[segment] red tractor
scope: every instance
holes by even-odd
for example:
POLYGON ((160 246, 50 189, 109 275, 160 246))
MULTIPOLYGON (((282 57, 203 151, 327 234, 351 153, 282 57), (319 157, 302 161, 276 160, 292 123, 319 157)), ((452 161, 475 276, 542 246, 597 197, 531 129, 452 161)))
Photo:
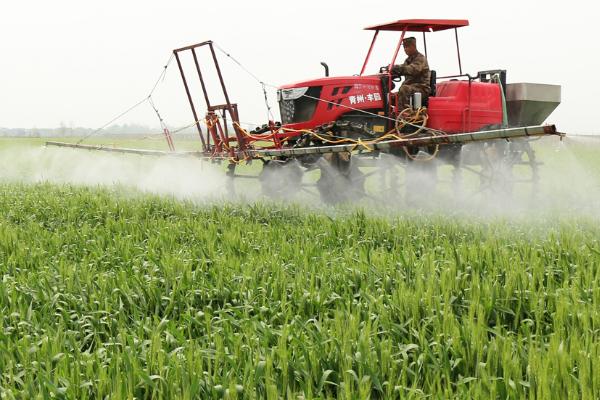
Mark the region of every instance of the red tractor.
MULTIPOLYGON (((278 93, 283 129, 289 145, 303 150, 313 146, 318 148, 351 141, 355 144, 367 142, 382 143, 381 138, 392 139, 387 149, 368 151, 368 145, 353 146, 355 157, 346 152, 331 153, 325 157, 329 165, 323 165, 322 157, 302 151, 283 153, 275 167, 280 169, 285 162, 298 161, 309 169, 311 163, 320 163, 321 174, 317 187, 323 199, 332 202, 344 200, 349 196, 364 195, 364 174, 357 159, 380 157, 382 151, 403 160, 409 168, 404 179, 410 184, 411 168, 418 164, 421 169, 435 169, 439 163, 422 164, 412 162, 429 161, 435 156, 455 166, 454 180, 457 185, 462 177, 461 170, 468 169, 479 176, 480 187, 511 192, 514 182, 524 179, 514 177, 513 166, 524 164, 528 166, 527 178, 534 189, 538 178, 538 163, 529 142, 524 140, 511 142, 494 140, 471 150, 470 157, 464 154, 463 144, 475 140, 503 137, 509 127, 521 136, 528 136, 534 130, 533 126, 541 124, 560 102, 560 87, 555 85, 521 84, 507 85, 505 70, 482 71, 473 76, 462 72, 457 29, 468 25, 468 20, 401 20, 365 28, 375 32, 359 76, 328 77, 281 86, 278 93), (431 70, 431 94, 419 102, 416 95, 412 110, 400 106, 393 86, 400 81, 392 75, 391 68, 395 63, 406 32, 422 32, 426 54, 426 33, 452 29, 455 33, 459 72, 455 75, 439 77, 431 70), (380 31, 400 32, 399 40, 388 67, 381 68, 379 74, 371 75, 364 74, 380 31), (476 131, 479 135, 464 135, 476 131)), ((299 183, 269 182, 276 175, 265 172, 265 180, 273 192, 273 186, 282 188, 286 194, 299 183)), ((543 133, 556 133, 553 126, 537 128, 543 133)), ((277 151, 267 152, 275 157, 277 151)))
MULTIPOLYGON (((494 191, 511 192, 515 182, 530 181, 533 188, 538 179, 538 164, 527 137, 559 134, 553 125, 540 126, 560 102, 560 86, 523 83, 507 84, 505 70, 480 71, 473 76, 462 72, 457 29, 469 25, 467 20, 411 19, 367 27, 375 34, 360 72, 357 76, 326 77, 282 86, 277 90, 282 122, 270 122, 249 132, 240 125, 238 106, 230 101, 212 40, 173 50, 202 144, 202 151, 192 155, 216 161, 226 161, 231 179, 240 175, 235 171, 240 163, 260 160, 264 166, 258 178, 265 193, 270 196, 289 196, 307 186, 315 186, 324 201, 332 203, 372 195, 365 184, 367 176, 379 175, 385 183, 380 191, 396 197, 400 185, 398 166, 404 165, 404 186, 431 189, 422 177, 423 170, 434 177, 440 160, 453 167, 455 188, 461 183, 463 170, 473 172, 479 179, 479 192, 489 189, 494 191), (451 29, 455 32, 458 66, 457 75, 439 77, 431 70, 431 93, 427 96, 417 92, 408 108, 398 104, 398 96, 394 89, 401 82, 391 72, 407 32, 422 32, 424 49, 427 56, 426 34, 451 29), (364 75, 379 33, 386 31, 401 33, 388 66, 382 67, 377 74, 364 75), (224 104, 213 104, 205 81, 196 50, 202 47, 208 49, 220 82, 224 104), (191 52, 206 106, 205 118, 199 118, 180 56, 184 52, 191 52), (303 180, 305 172, 317 170, 321 173, 310 182, 303 180), (526 165, 526 177, 515 177, 515 166, 526 165), (464 145, 471 142, 481 142, 467 151, 464 145)), ((165 130, 170 150, 175 150, 169 132, 165 130)))
MULTIPOLYGON (((457 29, 468 25, 468 20, 402 20, 366 28, 375 32, 359 76, 327 77, 283 86, 277 91, 283 127, 291 139, 306 130, 319 132, 326 140, 315 139, 315 135, 305 134, 301 144, 304 148, 311 142, 321 146, 328 143, 339 143, 346 139, 366 141, 375 140, 392 132, 392 138, 429 137, 436 135, 449 135, 508 127, 506 70, 482 71, 473 76, 463 73, 461 64, 457 29), (455 30, 459 74, 450 76, 438 77, 435 71, 431 71, 431 93, 428 97, 415 96, 412 109, 406 109, 398 103, 398 96, 393 90, 400 79, 391 75, 391 67, 395 64, 400 47, 407 32, 422 32, 426 54, 426 33, 449 29, 455 30), (378 36, 381 31, 393 31, 401 33, 389 66, 380 68, 380 73, 375 75, 364 75, 365 71, 378 36)), ((347 154, 337 153, 330 156, 328 161, 336 167, 323 169, 317 186, 323 198, 329 201, 343 200, 348 193, 344 188, 349 187, 356 192, 356 182, 361 180, 360 168, 351 168, 351 158, 347 154), (353 180, 352 184, 345 183, 343 178, 353 180)), ((460 156, 464 141, 459 141, 455 145, 443 147, 441 153, 435 144, 403 146, 392 147, 388 152, 408 161, 420 161, 429 160, 436 156, 450 162, 458 169, 462 160, 460 156)), ((537 181, 537 163, 530 147, 525 141, 511 146, 503 145, 502 164, 509 158, 530 164, 532 181, 537 181)), ((542 90, 546 93, 553 92, 554 98, 544 104, 544 112, 526 120, 514 121, 511 127, 540 124, 560 101, 560 88, 546 85, 542 90)), ((502 165, 503 186, 510 186, 507 165, 502 165)), ((501 174, 496 171, 483 171, 482 176, 484 181, 501 174)), ((288 142, 298 146, 298 142, 292 139, 288 142)), ((496 161, 494 167, 500 167, 496 161)))

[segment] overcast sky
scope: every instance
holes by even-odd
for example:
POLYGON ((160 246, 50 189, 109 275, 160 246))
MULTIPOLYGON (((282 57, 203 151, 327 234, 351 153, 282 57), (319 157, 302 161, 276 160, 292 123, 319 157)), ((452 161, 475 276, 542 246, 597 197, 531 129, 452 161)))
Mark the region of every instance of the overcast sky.
MULTIPOLYGON (((320 61, 328 61, 333 76, 359 73, 372 33, 362 30, 365 26, 407 18, 468 18, 471 25, 459 30, 464 71, 474 74, 479 70, 500 68, 508 70, 508 81, 562 84, 562 103, 549 119, 563 131, 574 133, 600 132, 597 126, 600 60, 597 25, 600 12, 595 2, 579 0, 565 1, 417 1, 412 11, 410 1, 324 1, 308 0, 291 2, 270 0, 238 1, 145 0, 92 2, 78 0, 3 2, 0 29, 0 127, 56 127, 60 125, 98 127, 148 94, 174 48, 211 39, 268 84, 278 85, 322 76, 320 61)), ((239 104, 241 120, 250 123, 264 123, 267 117, 260 85, 241 68, 219 53, 231 99, 239 104)), ((168 124, 178 126, 194 122, 174 61, 154 95, 155 102, 168 124)), ((429 63, 440 74, 454 73, 458 70, 451 31, 428 35, 429 63)), ((398 34, 386 33, 369 68, 374 74, 380 65, 389 63, 398 34)), ((154 112, 145 104, 117 122, 159 125, 154 112)), ((278 108, 272 89, 269 103, 278 108)), ((202 99, 195 86, 195 97, 200 107, 202 99)), ((191 78, 193 64, 186 64, 191 78)), ((201 63, 208 61, 201 55, 201 63)))

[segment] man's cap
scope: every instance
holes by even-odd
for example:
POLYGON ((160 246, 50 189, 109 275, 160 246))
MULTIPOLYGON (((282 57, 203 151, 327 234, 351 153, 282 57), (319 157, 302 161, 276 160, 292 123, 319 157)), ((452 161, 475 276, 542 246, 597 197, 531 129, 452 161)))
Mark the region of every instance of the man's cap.
POLYGON ((403 39, 403 45, 415 45, 416 43, 416 38, 414 37, 408 37, 403 39))

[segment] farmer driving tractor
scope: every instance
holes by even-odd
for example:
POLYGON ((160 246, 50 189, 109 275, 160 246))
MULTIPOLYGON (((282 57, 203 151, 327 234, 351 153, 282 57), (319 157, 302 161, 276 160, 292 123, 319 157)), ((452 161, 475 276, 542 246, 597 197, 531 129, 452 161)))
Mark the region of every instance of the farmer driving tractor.
POLYGON ((410 97, 417 92, 421 92, 424 99, 431 94, 430 79, 430 69, 426 57, 417 50, 415 37, 408 37, 403 40, 403 47, 407 57, 403 64, 394 65, 391 72, 394 77, 404 76, 405 79, 398 91, 398 104, 400 108, 409 107, 410 103, 410 97))

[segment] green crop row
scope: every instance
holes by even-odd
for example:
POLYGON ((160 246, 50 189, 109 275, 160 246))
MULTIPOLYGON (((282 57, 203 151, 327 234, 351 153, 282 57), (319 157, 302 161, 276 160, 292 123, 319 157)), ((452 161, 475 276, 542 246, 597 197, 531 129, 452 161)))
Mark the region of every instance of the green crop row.
POLYGON ((354 210, 316 212, 279 204, 196 205, 152 196, 131 196, 121 190, 78 188, 68 186, 1 184, 0 193, 0 398, 138 399, 197 398, 338 398, 342 399, 515 398, 596 399, 600 397, 600 229, 596 220, 572 219, 539 221, 450 217, 407 213, 385 218, 354 210))

